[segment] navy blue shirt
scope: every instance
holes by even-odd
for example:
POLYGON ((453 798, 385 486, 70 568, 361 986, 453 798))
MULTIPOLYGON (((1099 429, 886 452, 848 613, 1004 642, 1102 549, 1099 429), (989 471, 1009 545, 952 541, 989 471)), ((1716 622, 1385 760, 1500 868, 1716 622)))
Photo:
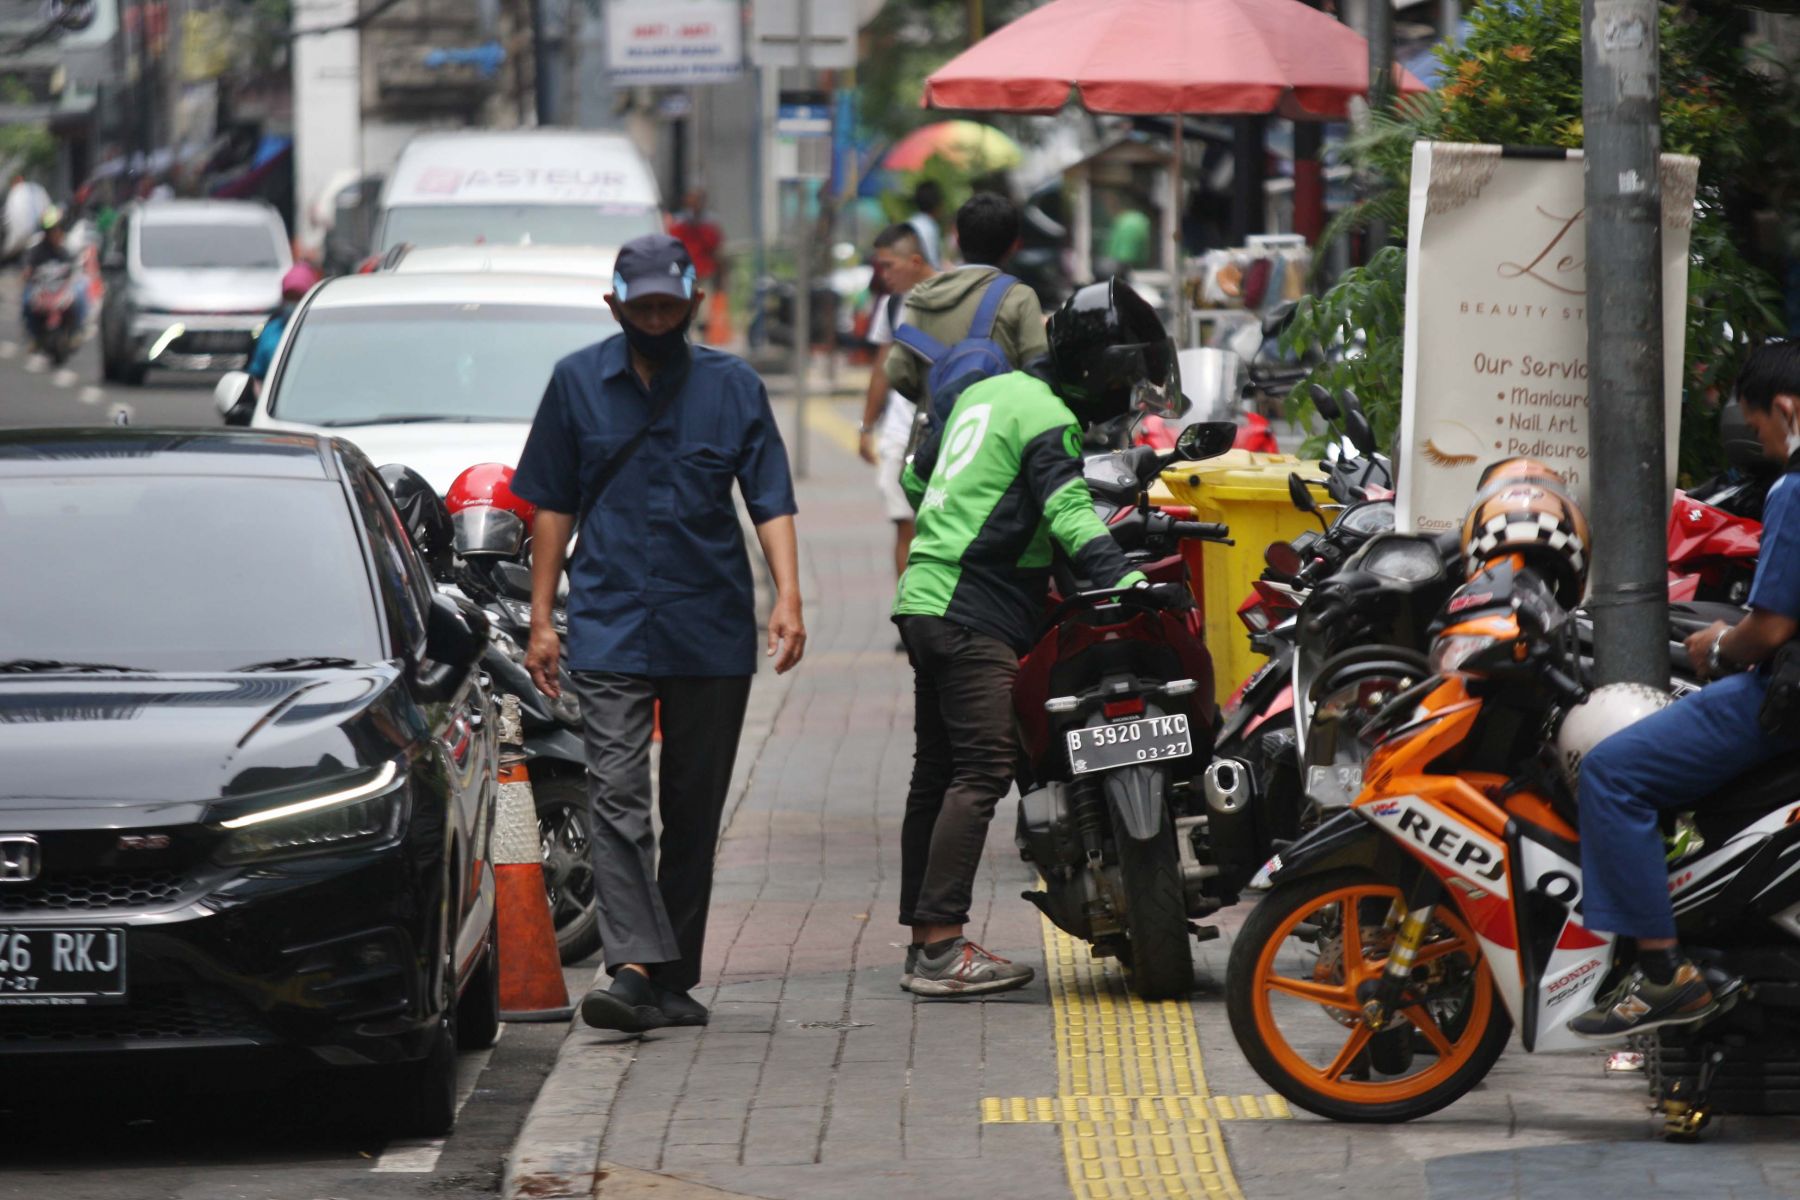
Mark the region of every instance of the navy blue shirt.
POLYGON ((565 357, 554 369, 519 463, 513 486, 515 494, 550 511, 576 514, 602 466, 651 419, 657 398, 673 395, 651 433, 609 483, 581 526, 570 570, 568 657, 571 669, 651 676, 718 676, 754 674, 758 641, 749 561, 732 495, 734 481, 741 490, 753 524, 796 513, 787 455, 762 381, 745 362, 719 351, 693 347, 688 363, 659 371, 651 393, 631 369, 626 339, 617 335, 565 357))
POLYGON ((1771 489, 1764 503, 1760 550, 1748 603, 1751 608, 1766 610, 1789 618, 1800 619, 1800 484, 1794 471, 1780 477, 1771 489))

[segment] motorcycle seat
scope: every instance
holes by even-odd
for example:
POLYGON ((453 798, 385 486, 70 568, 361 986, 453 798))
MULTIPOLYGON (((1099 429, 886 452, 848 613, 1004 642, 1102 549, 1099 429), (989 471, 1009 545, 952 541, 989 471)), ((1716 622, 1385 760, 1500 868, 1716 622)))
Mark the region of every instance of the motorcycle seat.
POLYGON ((1669 605, 1669 622, 1671 631, 1683 637, 1707 628, 1718 620, 1734 627, 1748 615, 1748 609, 1742 606, 1723 602, 1705 601, 1678 602, 1669 605))
POLYGON ((1738 777, 1700 800, 1691 808, 1695 825, 1709 846, 1715 847, 1728 837, 1783 805, 1800 804, 1800 755, 1788 755, 1777 759, 1738 777))

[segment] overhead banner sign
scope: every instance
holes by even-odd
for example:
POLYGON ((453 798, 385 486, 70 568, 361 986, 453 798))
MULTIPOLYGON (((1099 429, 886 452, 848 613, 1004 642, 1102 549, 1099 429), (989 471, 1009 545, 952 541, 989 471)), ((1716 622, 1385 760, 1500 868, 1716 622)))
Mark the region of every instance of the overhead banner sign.
MULTIPOLYGON (((1585 506, 1592 474, 1589 455, 1588 332, 1584 174, 1580 152, 1554 157, 1506 154, 1496 145, 1415 143, 1412 173, 1398 514, 1399 528, 1435 532, 1459 526, 1484 467, 1505 457, 1537 458, 1564 475, 1585 506)), ((1664 409, 1668 486, 1672 488, 1677 459, 1690 230, 1699 163, 1692 156, 1664 155, 1661 162, 1664 409)))
POLYGON ((743 72, 743 15, 739 0, 611 0, 607 5, 607 71, 612 85, 690 85, 722 82, 738 78, 743 72))

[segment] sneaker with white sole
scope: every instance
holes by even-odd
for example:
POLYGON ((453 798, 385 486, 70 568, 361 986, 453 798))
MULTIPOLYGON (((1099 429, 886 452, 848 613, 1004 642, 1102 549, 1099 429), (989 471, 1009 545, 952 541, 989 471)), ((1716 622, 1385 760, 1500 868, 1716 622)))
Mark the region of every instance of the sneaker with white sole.
POLYGON ((912 943, 907 946, 904 964, 899 983, 902 990, 909 990, 914 977, 917 962, 921 947, 921 943, 912 943))
POLYGON ((1017 989, 1031 982, 1036 975, 1032 968, 994 955, 965 938, 959 937, 950 941, 947 947, 934 955, 927 946, 920 949, 907 990, 916 995, 933 997, 983 995, 1017 989))

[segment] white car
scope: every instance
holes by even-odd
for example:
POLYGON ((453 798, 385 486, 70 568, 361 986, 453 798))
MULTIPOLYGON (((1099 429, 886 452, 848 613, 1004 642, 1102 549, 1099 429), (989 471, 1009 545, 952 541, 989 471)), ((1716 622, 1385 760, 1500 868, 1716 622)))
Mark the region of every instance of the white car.
POLYGON ((389 252, 383 269, 403 274, 492 272, 573 276, 602 281, 608 291, 619 247, 557 246, 476 245, 421 248, 403 246, 389 252))
POLYGON ((355 442, 376 464, 401 463, 419 472, 441 494, 469 466, 483 462, 516 464, 553 367, 565 355, 616 334, 618 327, 603 301, 605 289, 588 278, 484 272, 463 274, 382 273, 334 278, 316 287, 292 314, 259 396, 241 371, 221 379, 214 396, 227 424, 332 434, 355 442))

